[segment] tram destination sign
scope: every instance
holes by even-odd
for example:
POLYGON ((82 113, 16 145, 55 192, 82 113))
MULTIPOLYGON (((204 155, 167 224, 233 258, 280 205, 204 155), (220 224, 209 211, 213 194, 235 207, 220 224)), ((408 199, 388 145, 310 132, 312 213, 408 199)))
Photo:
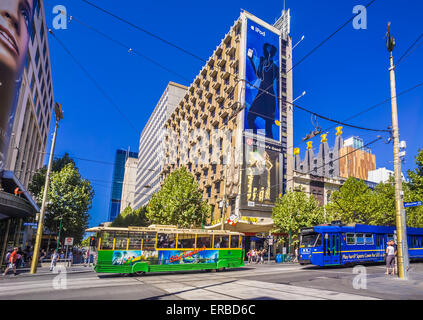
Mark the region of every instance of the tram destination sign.
POLYGON ((414 202, 404 202, 404 208, 411 207, 422 206, 423 204, 423 202, 421 201, 418 201, 414 202))

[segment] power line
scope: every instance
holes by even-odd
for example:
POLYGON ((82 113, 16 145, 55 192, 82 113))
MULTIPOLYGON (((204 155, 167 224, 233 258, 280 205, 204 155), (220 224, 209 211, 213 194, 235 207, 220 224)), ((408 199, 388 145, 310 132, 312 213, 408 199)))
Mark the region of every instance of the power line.
POLYGON ((50 28, 49 32, 56 40, 65 51, 85 74, 93 83, 101 93, 110 103, 122 116, 134 130, 138 133, 138 131, 135 127, 130 120, 113 100, 101 86, 98 82, 95 77, 90 74, 90 73, 76 58, 59 38, 56 37, 56 36, 50 28))

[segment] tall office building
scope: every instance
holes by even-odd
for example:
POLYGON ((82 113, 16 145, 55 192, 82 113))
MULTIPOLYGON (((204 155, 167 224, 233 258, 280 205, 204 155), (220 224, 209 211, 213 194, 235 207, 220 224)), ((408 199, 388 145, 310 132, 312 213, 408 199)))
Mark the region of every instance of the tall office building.
POLYGON ((135 193, 136 187, 136 176, 138 159, 136 158, 128 157, 125 164, 124 172, 124 176, 122 188, 121 205, 121 211, 128 207, 134 208, 135 193))
POLYGON ((275 200, 288 188, 287 182, 292 183, 292 126, 292 108, 288 107, 288 102, 292 101, 292 43, 289 33, 290 18, 289 11, 285 11, 275 25, 271 25, 244 11, 235 22, 196 77, 181 101, 166 121, 164 178, 177 168, 186 167, 196 178, 205 198, 212 207, 211 228, 222 228, 252 233, 269 232, 273 226, 271 215, 275 200), (236 223, 226 223, 229 216, 235 217, 236 223))
POLYGON ((34 216, 40 210, 32 196, 26 191, 35 171, 42 167, 49 131, 54 101, 51 66, 44 5, 43 1, 37 0, 34 16, 31 36, 28 45, 28 50, 12 127, 7 156, 4 170, 0 174, 0 268, 4 261, 4 257, 7 249, 16 246, 23 248, 32 245, 30 241, 26 242, 22 230, 24 229, 23 220, 34 216), (23 193, 18 196, 13 194, 15 190, 23 193))
POLYGON ((340 149, 339 154, 340 158, 339 162, 340 168, 340 176, 346 178, 350 177, 354 177, 363 180, 368 180, 368 172, 376 169, 376 156, 372 154, 370 148, 363 148, 364 144, 363 140, 358 137, 352 137, 345 140, 344 143, 344 147, 340 149))
POLYGON ((110 206, 109 211, 109 221, 113 221, 121 212, 121 204, 123 183, 125 174, 125 164, 128 158, 133 158, 137 159, 138 155, 136 152, 131 152, 126 150, 118 149, 116 153, 114 165, 113 178, 111 196, 110 206))
POLYGON ((26 64, 22 77, 22 81, 19 98, 13 124, 6 166, 6 170, 13 171, 15 175, 26 189, 33 175, 36 170, 42 167, 48 138, 51 117, 53 112, 54 100, 48 36, 45 18, 44 4, 43 1, 38 0, 38 5, 34 16, 33 25, 33 29, 28 47, 28 52, 26 64))
POLYGON ((139 151, 139 157, 137 166, 136 187, 134 205, 135 209, 147 204, 153 194, 159 190, 161 181, 161 175, 164 153, 163 154, 164 134, 164 125, 169 117, 186 93, 188 88, 182 85, 170 81, 165 90, 150 117, 140 136, 139 151))

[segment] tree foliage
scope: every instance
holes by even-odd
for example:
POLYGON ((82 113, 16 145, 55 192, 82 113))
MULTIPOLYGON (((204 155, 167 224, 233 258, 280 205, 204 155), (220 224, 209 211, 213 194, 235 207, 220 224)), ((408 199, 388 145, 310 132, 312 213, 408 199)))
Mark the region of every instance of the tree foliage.
POLYGON ((325 221, 331 217, 326 217, 323 208, 319 204, 319 203, 313 196, 309 196, 305 193, 301 191, 289 191, 282 197, 277 200, 272 212, 273 221, 277 232, 291 232, 294 241, 298 236, 302 228, 308 227, 324 223, 325 221))
MULTIPOLYGON (((66 237, 73 237, 76 245, 80 243, 88 226, 89 216, 88 212, 91 207, 94 194, 92 187, 89 181, 82 178, 78 170, 75 166, 75 162, 70 157, 66 153, 64 157, 55 159, 52 165, 52 170, 50 174, 50 180, 45 217, 45 228, 54 233, 59 232, 60 222, 62 218, 61 237, 61 241, 66 237)), ((47 168, 43 166, 34 176, 29 187, 30 190, 40 207, 42 202, 47 168)))
POLYGON ((372 208, 368 205, 372 200, 372 196, 371 191, 363 181, 350 177, 345 182, 338 191, 333 192, 331 196, 330 201, 325 208, 327 214, 337 220, 341 220, 345 223, 361 223, 368 224, 371 220, 371 214, 372 208))
MULTIPOLYGON (((29 192, 36 196, 41 193, 41 189, 45 186, 45 182, 47 170, 47 166, 44 166, 38 170, 34 174, 30 183, 28 187, 29 192)), ((72 163, 75 167, 75 163, 73 159, 72 160, 67 152, 63 157, 59 158, 55 158, 52 163, 51 172, 60 172, 67 164, 72 163)))
POLYGON ((153 195, 147 207, 147 217, 153 224, 176 225, 179 227, 198 227, 205 223, 211 212, 211 208, 206 201, 203 201, 202 191, 199 188, 196 179, 184 167, 171 173, 164 182, 161 189, 153 195))
POLYGON ((144 227, 150 225, 150 223, 146 216, 146 209, 145 207, 141 207, 136 210, 131 210, 133 209, 129 206, 123 210, 116 218, 113 222, 111 226, 114 227, 120 227, 137 226, 144 227))

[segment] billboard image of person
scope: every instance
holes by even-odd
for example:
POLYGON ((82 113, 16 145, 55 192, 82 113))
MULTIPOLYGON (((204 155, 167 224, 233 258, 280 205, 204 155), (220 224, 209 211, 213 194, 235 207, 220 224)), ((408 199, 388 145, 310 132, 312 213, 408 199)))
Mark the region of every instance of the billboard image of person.
POLYGON ((246 114, 245 129, 251 131, 255 134, 260 134, 265 133, 266 138, 280 141, 280 128, 278 124, 280 120, 279 101, 279 36, 271 31, 247 19, 246 76, 245 102, 246 108, 246 114))
POLYGON ((29 41, 31 34, 33 14, 38 0, 1 0, 0 3, 0 170, 4 169, 11 130, 21 82, 21 76, 25 63, 29 41))

